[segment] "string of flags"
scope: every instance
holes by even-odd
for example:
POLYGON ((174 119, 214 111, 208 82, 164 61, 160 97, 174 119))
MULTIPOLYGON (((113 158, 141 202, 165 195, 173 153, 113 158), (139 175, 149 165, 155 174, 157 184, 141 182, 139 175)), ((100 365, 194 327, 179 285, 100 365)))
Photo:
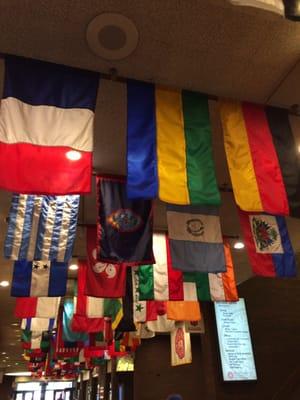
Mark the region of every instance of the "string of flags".
MULTIPOLYGON (((212 155, 211 128, 207 96, 194 92, 173 90, 135 81, 127 81, 128 112, 127 135, 127 177, 100 175, 96 177, 97 205, 97 224, 86 228, 86 252, 78 262, 77 281, 72 294, 67 296, 68 263, 72 257, 81 195, 90 192, 92 173, 91 165, 94 111, 99 79, 98 74, 43 62, 10 56, 5 61, 5 90, 1 104, 0 145, 0 166, 13 164, 13 168, 0 169, 0 187, 13 192, 3 256, 13 261, 11 296, 16 297, 15 316, 21 319, 22 345, 29 369, 37 376, 44 373, 50 376, 76 376, 81 369, 94 367, 114 357, 122 357, 134 352, 144 339, 152 338, 156 333, 167 332, 171 334, 172 366, 191 362, 190 332, 203 332, 203 319, 200 303, 204 301, 239 301, 230 246, 222 234, 219 214, 220 200, 212 155), (153 232, 153 199, 157 197, 166 202, 167 232, 153 232), (24 82, 23 70, 28 71, 28 81, 24 82)), ((289 118, 284 110, 222 100, 220 109, 226 154, 250 263, 256 275, 284 277, 296 276, 296 263, 284 219, 286 215, 299 216, 300 192, 300 173, 289 118)))

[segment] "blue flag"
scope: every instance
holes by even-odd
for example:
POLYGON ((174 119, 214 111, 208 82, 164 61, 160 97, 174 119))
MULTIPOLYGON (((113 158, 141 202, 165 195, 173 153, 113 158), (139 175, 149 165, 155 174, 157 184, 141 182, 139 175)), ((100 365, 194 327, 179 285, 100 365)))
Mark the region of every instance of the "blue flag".
POLYGON ((97 177, 98 211, 98 244, 99 250, 98 257, 100 261, 111 263, 128 263, 136 265, 150 264, 154 263, 154 258, 152 248, 153 219, 152 204, 151 200, 130 200, 127 198, 125 180, 119 177, 97 177))
POLYGON ((56 196, 28 195, 14 193, 9 216, 8 229, 5 242, 4 254, 6 258, 17 260, 54 260, 62 262, 67 262, 72 256, 73 247, 75 238, 80 195, 56 196))
POLYGON ((68 267, 68 263, 58 262, 50 262, 36 261, 32 262, 24 260, 14 262, 14 268, 11 291, 11 296, 16 297, 53 297, 64 296, 66 293, 68 267))

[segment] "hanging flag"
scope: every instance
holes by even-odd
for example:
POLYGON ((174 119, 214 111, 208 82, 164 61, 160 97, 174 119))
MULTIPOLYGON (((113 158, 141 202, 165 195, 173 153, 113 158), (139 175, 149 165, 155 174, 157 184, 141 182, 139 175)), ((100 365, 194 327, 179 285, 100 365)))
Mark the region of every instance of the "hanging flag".
POLYGON ((45 352, 49 350, 50 345, 49 334, 46 332, 36 331, 22 330, 21 335, 22 348, 25 349, 32 349, 30 350, 40 349, 45 352))
POLYGON ((123 332, 128 332, 135 331, 136 329, 134 322, 133 311, 134 304, 132 276, 130 269, 128 269, 126 275, 126 293, 122 300, 123 310, 123 315, 116 329, 116 334, 123 332))
POLYGON ((190 339, 190 334, 186 330, 184 322, 178 322, 175 329, 170 335, 171 343, 171 366, 175 366, 192 363, 191 342, 190 339))
POLYGON ((229 0, 229 2, 236 6, 246 6, 253 7, 273 12, 280 15, 284 16, 284 4, 282 0, 229 0))
POLYGON ((16 297, 15 314, 16 318, 57 318, 58 312, 59 307, 61 298, 59 297, 18 297, 17 299, 16 297))
POLYGON ((76 332, 72 330, 72 322, 74 311, 74 304, 73 299, 67 298, 64 301, 62 316, 62 340, 66 342, 79 342, 77 341, 86 342, 88 339, 88 334, 84 332, 76 332))
POLYGON ((78 291, 72 323, 72 330, 77 331, 95 332, 103 330, 103 317, 110 317, 112 320, 112 326, 114 330, 119 323, 123 315, 122 303, 122 299, 107 299, 88 296, 84 294, 86 285, 87 267, 87 263, 84 259, 79 261, 78 278, 78 291))
POLYGON ((60 262, 38 261, 28 261, 25 260, 21 261, 15 261, 13 275, 11 291, 11 296, 16 297, 53 297, 64 296, 66 293, 68 267, 67 263, 60 262))
POLYGON ((97 234, 96 227, 87 227, 87 254, 88 258, 85 294, 89 296, 106 298, 119 298, 125 296, 126 274, 126 264, 118 264, 104 263, 97 260, 97 234))
POLYGON ((147 265, 139 266, 137 270, 139 282, 139 300, 155 300, 159 301, 176 300, 183 300, 183 281, 182 272, 176 270, 172 267, 168 243, 166 234, 153 234, 153 249, 156 262, 154 265, 147 265))
POLYGON ((26 330, 38 332, 37 331, 43 332, 44 331, 51 331, 56 328, 56 319, 54 318, 24 318, 26 319, 22 319, 21 325, 21 329, 26 330))
POLYGON ((171 259, 173 268, 188 272, 222 272, 226 271, 223 243, 219 214, 219 209, 216 207, 190 205, 192 206, 180 206, 167 204, 167 218, 171 259))
POLYGON ((177 204, 201 204, 220 205, 220 196, 216 181, 214 165, 212 156, 211 129, 207 96, 195 92, 170 90, 147 83, 129 80, 127 84, 127 194, 130 199, 150 199, 158 197, 165 202, 177 204))
POLYGON ((226 272, 220 273, 199 273, 201 272, 187 273, 189 272, 184 273, 184 281, 189 282, 195 282, 197 287, 197 293, 199 301, 238 301, 239 297, 238 296, 234 273, 233 263, 230 250, 230 246, 228 242, 224 240, 224 248, 226 267, 226 272))
POLYGON ((167 316, 168 319, 178 321, 197 321, 201 320, 200 304, 199 304, 197 296, 197 288, 195 282, 184 282, 183 286, 184 290, 184 301, 170 301, 166 302, 167 316))
POLYGON ((93 138, 93 123, 99 77, 98 73, 87 71, 50 63, 13 56, 5 56, 5 77, 3 97, 1 101, 0 146, 0 188, 19 193, 52 194, 72 194, 89 193, 91 189, 93 138))
POLYGON ((134 265, 154 264, 154 259, 152 249, 152 229, 153 223, 152 202, 149 200, 128 200, 126 194, 125 179, 116 177, 103 177, 97 176, 98 209, 98 260, 111 263, 121 263, 125 262, 134 265))
POLYGON ((254 274, 264 276, 275 277, 292 277, 296 276, 296 266, 295 255, 289 237, 286 224, 284 217, 255 213, 247 213, 240 211, 240 219, 249 259, 254 274))
POLYGON ((146 326, 149 331, 154 332, 172 332, 175 328, 175 321, 168 318, 167 313, 167 302, 153 301, 147 301, 147 305, 146 326))
POLYGON ((4 252, 5 257, 14 260, 52 260, 62 262, 66 262, 71 260, 76 231, 80 196, 76 195, 68 196, 42 196, 15 194, 13 196, 10 210, 7 234, 5 239, 4 252))
POLYGON ((242 210, 252 212, 257 211, 277 215, 288 215, 300 217, 300 176, 298 156, 298 151, 294 136, 299 127, 299 121, 295 123, 296 117, 289 116, 288 110, 232 101, 221 101, 221 116, 224 133, 224 144, 236 202, 242 210))

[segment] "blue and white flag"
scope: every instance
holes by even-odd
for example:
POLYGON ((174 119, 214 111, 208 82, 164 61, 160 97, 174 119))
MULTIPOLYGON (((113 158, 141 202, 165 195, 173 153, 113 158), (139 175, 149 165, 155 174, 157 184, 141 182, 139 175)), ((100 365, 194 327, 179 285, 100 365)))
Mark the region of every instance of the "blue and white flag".
POLYGON ((9 216, 8 229, 5 242, 4 253, 5 257, 14 260, 53 260, 65 262, 71 259, 75 239, 80 195, 51 196, 15 194, 13 197, 9 216))
POLYGON ((41 332, 46 331, 50 331, 56 328, 56 319, 52 318, 24 318, 26 319, 22 319, 21 325, 21 329, 30 331, 41 332))
POLYGON ((23 260, 21 261, 15 261, 14 268, 11 291, 11 296, 16 297, 53 297, 64 296, 66 292, 68 268, 68 264, 63 262, 35 261, 32 262, 23 260))

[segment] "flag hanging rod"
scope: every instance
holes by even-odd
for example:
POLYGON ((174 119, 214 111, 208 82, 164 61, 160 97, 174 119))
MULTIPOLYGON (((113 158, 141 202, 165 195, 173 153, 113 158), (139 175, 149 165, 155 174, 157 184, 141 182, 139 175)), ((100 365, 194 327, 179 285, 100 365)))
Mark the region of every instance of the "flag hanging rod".
MULTIPOLYGON (((105 73, 98 71, 101 77, 108 80, 126 83, 129 79, 130 78, 123 77, 118 74, 118 70, 116 68, 112 67, 113 68, 110 68, 108 73, 105 73)), ((300 105, 298 104, 292 104, 289 108, 287 107, 282 107, 287 109, 289 109, 288 110, 290 114, 300 116, 300 105)), ((223 96, 219 96, 201 92, 202 94, 207 96, 209 100, 219 101, 217 100, 223 97, 228 98, 230 98, 231 97, 223 96)), ((11 54, 0 53, 0 59, 5 59, 6 54, 7 55, 13 55, 11 54)), ((179 88, 174 85, 166 85, 160 84, 163 86, 167 86, 171 88, 177 89, 179 88)), ((37 60, 48 62, 52 62, 39 59, 37 60)), ((71 67, 73 66, 70 66, 65 64, 61 64, 63 65, 71 67)), ((267 103, 264 103, 260 105, 267 105, 267 103)), ((72 67, 74 68, 79 68, 81 67, 72 67)), ((231 98, 233 100, 237 100, 232 98, 231 98)), ((152 82, 148 82, 149 83, 154 83, 152 82)), ((23 57, 25 56, 21 56, 19 57, 23 57)))

